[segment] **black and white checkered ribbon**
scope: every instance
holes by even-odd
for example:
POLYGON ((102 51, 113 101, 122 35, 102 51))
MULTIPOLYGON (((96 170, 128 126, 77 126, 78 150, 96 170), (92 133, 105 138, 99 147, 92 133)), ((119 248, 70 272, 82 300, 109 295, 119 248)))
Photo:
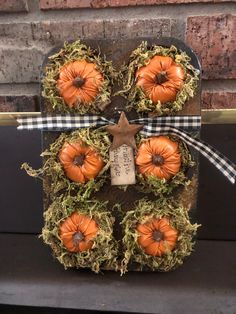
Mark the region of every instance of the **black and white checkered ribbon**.
MULTIPOLYGON (((201 116, 174 116, 172 117, 142 118, 128 121, 132 123, 145 125, 144 126, 140 133, 145 136, 165 135, 169 134, 178 136, 182 140, 190 146, 191 146, 198 151, 204 156, 217 168, 226 176, 231 183, 235 183, 236 175, 236 165, 226 157, 207 143, 195 137, 185 131, 195 132, 199 130, 201 125, 201 116)), ((82 116, 72 115, 58 115, 54 116, 26 117, 17 119, 19 125, 18 130, 33 130, 37 129, 47 131, 63 131, 81 128, 92 127, 97 127, 115 123, 115 119, 109 119, 96 115, 86 115, 82 116)))

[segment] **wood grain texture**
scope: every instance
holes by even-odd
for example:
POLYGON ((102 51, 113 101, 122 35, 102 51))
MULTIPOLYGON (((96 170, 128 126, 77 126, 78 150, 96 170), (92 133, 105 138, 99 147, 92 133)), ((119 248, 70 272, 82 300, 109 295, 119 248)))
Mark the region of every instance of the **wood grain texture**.
POLYGON ((64 308, 94 310, 111 313, 112 312, 147 313, 178 314, 189 313, 193 314, 206 313, 222 313, 233 314, 236 307, 235 291, 236 287, 235 274, 236 254, 236 242, 214 241, 198 241, 195 251, 182 267, 171 273, 151 273, 131 272, 122 277, 117 273, 111 272, 97 275, 85 270, 78 271, 70 270, 65 271, 63 267, 52 258, 50 250, 36 236, 28 235, 18 235, 0 234, 0 247, 2 255, 0 261, 0 304, 13 304, 33 306, 42 306, 64 308), (201 301, 196 303, 196 296, 201 301), (221 260, 224 255, 224 262, 221 260))

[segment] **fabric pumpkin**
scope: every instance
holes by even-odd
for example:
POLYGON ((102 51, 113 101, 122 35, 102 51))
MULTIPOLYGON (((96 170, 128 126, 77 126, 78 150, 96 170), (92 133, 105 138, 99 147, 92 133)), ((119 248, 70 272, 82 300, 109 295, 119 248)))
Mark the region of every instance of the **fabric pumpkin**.
POLYGON ((61 225, 59 235, 64 245, 68 251, 73 252, 81 252, 86 251, 91 249, 93 245, 93 241, 92 241, 97 234, 99 229, 95 221, 91 218, 87 216, 81 214, 75 211, 71 216, 66 219, 61 225))
POLYGON ((170 252, 175 248, 178 236, 178 232, 174 228, 170 226, 170 221, 166 218, 157 219, 159 218, 154 218, 149 221, 143 224, 138 224, 137 228, 138 234, 138 243, 145 253, 149 255, 154 256, 160 257, 170 252))
POLYGON ((87 145, 81 141, 77 141, 72 143, 66 142, 63 146, 59 154, 59 159, 64 169, 66 176, 73 181, 81 183, 84 183, 91 179, 95 178, 99 173, 103 167, 104 163, 101 157, 97 151, 92 147, 87 145))
POLYGON ((169 102, 174 101, 178 92, 182 87, 184 83, 185 74, 184 70, 181 66, 176 64, 171 57, 165 56, 154 56, 147 65, 140 68, 136 73, 136 85, 141 87, 145 94, 156 104, 159 100, 162 104, 169 102))
POLYGON ((86 104, 94 101, 99 92, 104 80, 103 76, 96 68, 96 64, 87 62, 85 59, 81 61, 75 61, 65 65, 61 68, 58 81, 57 82, 57 87, 66 104, 71 108, 75 106, 80 103, 86 104))
POLYGON ((142 143, 139 148, 137 153, 136 160, 136 164, 138 167, 138 172, 146 176, 151 175, 161 179, 169 179, 173 176, 179 172, 181 164, 181 155, 178 147, 178 143, 171 140, 165 136, 160 136, 158 137, 152 137, 142 143))

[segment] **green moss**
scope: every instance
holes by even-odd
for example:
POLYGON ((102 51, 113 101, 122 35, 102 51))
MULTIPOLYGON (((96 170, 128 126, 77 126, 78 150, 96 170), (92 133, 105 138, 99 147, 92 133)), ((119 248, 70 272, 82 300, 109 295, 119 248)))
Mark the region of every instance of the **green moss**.
POLYGON ((127 98, 128 102, 127 108, 130 109, 134 108, 138 112, 152 112, 158 115, 168 115, 173 114, 181 110, 188 99, 194 96, 196 90, 198 85, 199 75, 199 70, 195 69, 190 63, 191 59, 185 52, 179 50, 174 46, 167 48, 160 46, 153 46, 149 49, 147 42, 142 42, 139 47, 133 51, 130 57, 130 61, 128 66, 124 67, 122 77, 124 77, 124 89, 118 93, 127 98), (175 101, 162 104, 160 102, 156 103, 152 102, 144 93, 141 88, 136 86, 135 81, 135 73, 139 68, 148 64, 151 58, 152 58, 156 55, 165 56, 169 56, 178 64, 182 66, 185 72, 185 81, 183 87, 178 93, 175 101))
POLYGON ((118 246, 116 241, 113 236, 113 229, 114 219, 111 213, 111 209, 107 209, 107 205, 106 202, 102 202, 95 200, 88 200, 84 202, 79 201, 75 198, 69 196, 65 198, 61 197, 56 199, 55 200, 44 214, 45 224, 42 230, 42 237, 45 243, 51 246, 54 254, 58 261, 63 264, 66 269, 71 267, 78 268, 90 268, 97 274, 101 269, 117 269, 117 261, 116 261, 118 246), (84 252, 74 253, 67 251, 62 242, 59 235, 59 228, 62 222, 75 211, 88 216, 95 220, 99 227, 99 231, 97 235, 94 239, 94 243, 92 249, 84 252))
POLYGON ((42 95, 47 101, 53 110, 57 110, 61 113, 74 112, 81 114, 90 113, 98 113, 104 110, 106 106, 110 103, 111 87, 113 83, 113 79, 117 76, 112 66, 112 62, 108 61, 97 52, 88 47, 79 40, 72 43, 65 43, 63 48, 57 53, 49 57, 49 63, 47 64, 42 82, 43 88, 42 95), (88 104, 84 104, 80 103, 71 109, 65 103, 62 97, 60 97, 57 87, 57 81, 59 77, 60 70, 64 65, 77 60, 85 60, 92 63, 95 63, 97 68, 103 75, 104 81, 98 95, 94 101, 88 104))
POLYGON ((187 210, 179 203, 175 202, 172 198, 167 199, 160 199, 156 201, 150 201, 146 199, 142 199, 136 203, 136 207, 132 210, 127 209, 126 215, 125 216, 121 223, 123 227, 124 237, 123 235, 124 255, 121 266, 121 272, 122 274, 128 271, 129 264, 134 262, 138 264, 137 269, 141 270, 145 269, 154 270, 165 272, 172 270, 182 264, 185 257, 190 255, 193 249, 194 242, 193 238, 199 225, 190 223, 187 210), (162 218, 164 217, 168 217, 170 221, 170 225, 178 231, 178 238, 176 246, 174 250, 160 257, 155 257, 145 254, 143 250, 137 242, 138 236, 136 229, 137 223, 144 223, 153 218, 162 218))
POLYGON ((57 140, 50 145, 50 148, 43 152, 41 155, 44 159, 43 167, 37 170, 32 169, 26 162, 22 166, 30 176, 39 178, 46 181, 45 187, 45 191, 48 196, 53 199, 62 193, 76 195, 79 200, 83 200, 89 198, 91 194, 98 191, 106 181, 109 175, 108 173, 109 163, 109 154, 110 140, 108 134, 103 127, 96 129, 86 128, 75 131, 69 134, 65 133, 62 133, 57 140), (105 164, 104 167, 95 179, 90 180, 84 184, 74 182, 67 178, 58 158, 58 155, 62 147, 65 142, 72 142, 80 140, 96 149, 102 157, 105 164))
MULTIPOLYGON (((181 187, 186 187, 192 182, 188 178, 187 171, 196 164, 193 162, 191 155, 187 146, 185 143, 175 136, 167 136, 173 141, 178 142, 179 148, 181 155, 181 164, 180 171, 174 176, 170 180, 161 179, 151 175, 145 177, 141 174, 137 173, 136 175, 137 181, 136 187, 140 192, 147 193, 152 193, 158 197, 170 195, 176 188, 181 187)), ((140 143, 148 139, 143 137, 139 136, 138 141, 140 146, 140 143)))

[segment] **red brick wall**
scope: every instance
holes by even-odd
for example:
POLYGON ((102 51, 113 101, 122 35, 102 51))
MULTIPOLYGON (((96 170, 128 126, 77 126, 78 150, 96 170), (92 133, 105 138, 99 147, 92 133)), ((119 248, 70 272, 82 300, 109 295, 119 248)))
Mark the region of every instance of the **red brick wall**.
POLYGON ((203 108, 236 108, 236 52, 235 43, 236 17, 235 0, 85 0, 0 0, 0 111, 31 111, 38 110, 38 99, 39 91, 38 87, 40 67, 44 56, 53 46, 65 40, 74 40, 78 38, 111 38, 119 36, 129 38, 136 36, 172 36, 184 40, 196 51, 202 63, 203 71, 203 90, 202 94, 203 108))

